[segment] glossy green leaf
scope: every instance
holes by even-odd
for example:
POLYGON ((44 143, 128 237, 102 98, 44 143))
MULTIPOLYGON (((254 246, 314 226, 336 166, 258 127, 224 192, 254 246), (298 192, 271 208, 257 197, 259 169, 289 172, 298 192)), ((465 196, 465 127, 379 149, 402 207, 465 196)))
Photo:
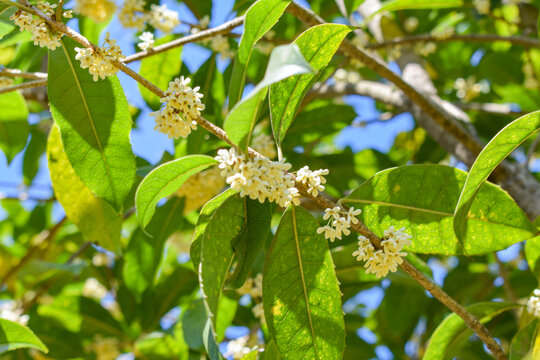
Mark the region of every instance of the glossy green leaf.
POLYGON ((526 139, 540 130, 540 110, 521 117, 509 124, 504 128, 489 142, 478 156, 470 170, 457 205, 455 210, 454 229, 456 236, 461 240, 467 237, 469 232, 474 232, 474 228, 469 228, 466 219, 470 209, 488 177, 501 162, 526 139))
POLYGON ((298 207, 290 207, 283 215, 275 236, 266 256, 263 280, 264 306, 265 314, 270 334, 275 340, 283 359, 341 359, 345 346, 345 332, 339 287, 327 242, 322 235, 317 234, 318 223, 308 211, 298 207))
POLYGON ((72 168, 63 148, 58 127, 54 126, 50 131, 47 148, 48 165, 52 184, 56 198, 63 207, 68 219, 75 224, 86 239, 113 251, 117 251, 119 247, 119 240, 122 221, 122 217, 116 214, 108 203, 94 195, 90 190, 80 179, 72 168))
MULTIPOLYGON (((467 342, 469 338, 473 333, 467 326, 463 320, 456 314, 452 313, 444 319, 444 320, 436 329, 433 333, 426 349, 423 360, 437 360, 452 359, 456 354, 467 342)), ((520 306, 512 303, 496 302, 483 302, 467 306, 466 310, 478 318, 481 323, 484 324, 503 312, 513 309, 520 306)))
POLYGON ((49 52, 48 83, 48 95, 53 118, 59 127, 66 154, 75 171, 85 185, 99 197, 110 203, 117 212, 121 211, 124 200, 130 191, 135 179, 135 160, 129 139, 132 122, 126 99, 118 79, 114 76, 109 76, 104 80, 94 81, 87 69, 82 69, 79 62, 75 58, 75 48, 78 44, 64 36, 60 48, 49 52))
POLYGON ((199 155, 190 155, 166 163, 159 166, 150 172, 141 182, 137 190, 136 197, 136 203, 137 215, 141 227, 145 228, 153 217, 158 201, 171 195, 179 189, 181 185, 193 175, 217 163, 217 161, 209 156, 199 155))
POLYGON ((183 312, 181 322, 182 320, 183 335, 185 341, 191 349, 201 350, 204 346, 203 337, 202 335, 208 319, 206 311, 205 305, 202 299, 197 299, 194 301, 190 302, 188 307, 183 312))
POLYGON ((232 245, 233 246, 237 262, 233 273, 226 282, 228 286, 234 288, 238 288, 242 286, 252 267, 253 263, 260 252, 264 242, 270 232, 271 219, 272 215, 270 203, 268 202, 261 203, 255 200, 244 197, 244 206, 245 212, 243 229, 239 236, 234 239, 232 245))
POLYGON ((251 134, 256 122, 260 107, 266 97, 268 86, 272 85, 292 76, 302 74, 313 72, 310 64, 306 62, 300 50, 296 44, 278 46, 272 51, 266 72, 262 81, 255 87, 251 93, 247 96, 233 108, 225 120, 224 129, 227 133, 231 141, 242 149, 246 150, 251 140, 251 134))
POLYGON ((215 214, 218 208, 232 195, 236 194, 235 190, 229 189, 216 196, 205 204, 201 210, 198 218, 192 242, 190 248, 190 256, 195 270, 198 272, 201 254, 202 240, 209 222, 215 214))
POLYGON ((145 335, 135 343, 135 348, 138 354, 145 359, 160 360, 168 360, 172 359, 181 360, 188 360, 189 354, 189 350, 186 343, 183 340, 182 329, 179 323, 174 329, 174 334, 169 334, 161 332, 155 332, 145 335))
POLYGON ((361 220, 380 237, 391 224, 397 228, 405 227, 407 233, 413 235, 412 244, 407 250, 416 253, 442 254, 446 255, 459 254, 479 255, 503 249, 515 243, 534 237, 536 230, 528 220, 526 215, 506 192, 488 182, 478 193, 478 199, 473 205, 467 217, 467 225, 471 230, 460 245, 453 231, 453 213, 466 177, 466 173, 458 169, 441 165, 426 164, 399 167, 385 170, 378 173, 355 190, 342 201, 347 205, 362 209, 361 220))
POLYGON ((236 57, 234 62, 229 91, 229 108, 232 109, 241 98, 245 85, 245 81, 247 66, 251 57, 254 46, 277 22, 290 2, 290 0, 259 0, 252 5, 246 12, 244 26, 244 33, 241 39, 236 57))
POLYGON ((0 318, 0 354, 4 353, 8 351, 23 348, 33 348, 44 352, 48 352, 47 348, 35 334, 28 328, 15 322, 0 318))
POLYGON ((157 208, 155 215, 146 228, 146 233, 141 229, 137 229, 132 236, 124 252, 124 257, 123 278, 127 287, 137 296, 140 297, 147 287, 153 284, 156 275, 157 269, 162 257, 165 242, 172 233, 180 229, 183 218, 183 199, 176 197, 172 197, 167 203, 162 206, 157 208))
MULTIPOLYGON (((305 74, 294 76, 271 86, 270 91, 271 121, 274 134, 276 140, 280 145, 298 110, 305 95, 309 89, 317 79, 317 74, 305 74)), ((294 42, 299 48, 305 58, 317 73, 321 71, 327 66, 347 34, 353 29, 349 26, 336 24, 326 24, 312 27, 301 34, 294 42)))
POLYGON ((15 7, 11 7, 6 4, 0 4, 0 39, 1 39, 16 28, 16 25, 9 18, 16 12, 17 8, 15 7))
POLYGON ((212 322, 209 318, 203 331, 203 340, 207 355, 209 356, 210 360, 222 360, 223 358, 220 353, 219 346, 216 341, 214 337, 212 327, 212 322))
POLYGON ((232 264, 234 256, 232 245, 233 240, 241 233, 244 222, 244 200, 238 196, 233 196, 225 200, 208 222, 202 238, 201 247, 201 255, 199 267, 199 273, 200 285, 208 314, 211 317, 213 330, 216 334, 216 325, 218 321, 218 307, 221 294, 224 288, 226 279, 232 264))
POLYGON ((12 92, 0 95, 0 126, 0 148, 4 153, 7 159, 8 163, 25 147, 30 129, 27 121, 28 111, 25 100, 19 92, 12 92))
MULTIPOLYGON (((140 71, 140 75, 164 91, 168 88, 169 82, 179 75, 182 63, 182 47, 176 47, 167 51, 145 58, 141 62, 140 71)), ((145 101, 152 110, 156 110, 160 108, 162 104, 158 96, 140 84, 138 84, 141 95, 145 101)), ((171 35, 158 39, 155 43, 156 46, 172 41, 175 37, 171 35)), ((191 87, 196 87, 192 83, 191 87)))
POLYGON ((525 256, 530 269, 533 274, 538 278, 540 278, 540 236, 538 236, 533 238, 526 241, 524 248, 525 256))
POLYGON ((535 319, 518 331, 518 333, 513 337, 510 348, 509 360, 532 360, 540 358, 540 333, 538 327, 538 320, 535 319))
POLYGON ((426 0, 390 0, 383 3, 381 8, 376 12, 387 11, 391 11, 413 9, 438 9, 459 7, 462 6, 463 2, 462 0, 432 0, 434 1, 426 0))

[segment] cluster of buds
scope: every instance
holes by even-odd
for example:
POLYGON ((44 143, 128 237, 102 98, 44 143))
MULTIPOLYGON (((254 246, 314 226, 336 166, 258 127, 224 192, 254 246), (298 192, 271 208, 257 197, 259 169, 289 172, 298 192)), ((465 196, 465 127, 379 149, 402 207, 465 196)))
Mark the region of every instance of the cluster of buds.
POLYGON ((113 63, 115 61, 119 61, 123 59, 120 48, 116 43, 116 41, 109 39, 109 33, 107 33, 104 43, 109 47, 84 48, 80 48, 76 47, 75 50, 77 54, 75 58, 80 61, 80 65, 83 69, 88 68, 89 73, 93 76, 93 80, 96 81, 100 78, 104 80, 106 76, 110 76, 115 74, 119 71, 113 63))
POLYGON ((326 179, 322 176, 330 174, 328 169, 322 169, 311 171, 308 166, 304 166, 304 167, 298 170, 296 174, 296 181, 301 183, 307 187, 307 192, 312 195, 316 197, 321 192, 326 188, 322 185, 326 183, 326 179))
POLYGON ((318 228, 317 233, 319 234, 324 233, 325 238, 333 242, 336 238, 341 240, 343 235, 349 235, 351 223, 356 225, 359 221, 356 217, 361 213, 361 209, 354 209, 354 207, 350 207, 348 211, 343 210, 338 206, 335 207, 325 209, 325 213, 323 219, 328 221, 327 225, 318 228))
POLYGON ((437 48, 437 46, 435 42, 419 42, 421 43, 417 43, 414 47, 415 52, 420 55, 424 57, 426 57, 431 54, 435 52, 437 48))
POLYGON ((76 0, 74 10, 77 13, 87 17, 91 19, 96 22, 103 22, 110 18, 114 13, 116 9, 115 1, 107 0, 76 0))
POLYGON ((277 162, 264 157, 256 157, 251 159, 242 154, 238 154, 233 147, 228 150, 224 149, 220 149, 216 158, 219 162, 219 168, 222 169, 221 175, 226 177, 226 182, 235 190, 239 191, 241 196, 248 196, 252 199, 256 199, 262 203, 267 199, 272 202, 276 202, 280 207, 286 207, 291 204, 300 205, 300 194, 298 190, 295 186, 294 176, 288 172, 292 165, 281 161, 277 162))
POLYGON ((256 304, 253 306, 252 311, 255 317, 259 319, 264 320, 264 310, 262 300, 263 292, 262 294, 262 289, 263 275, 260 273, 258 273, 255 278, 247 278, 242 287, 236 290, 239 294, 244 295, 248 294, 251 298, 256 304))
POLYGON ((143 32, 138 38, 142 41, 136 45, 142 50, 145 51, 151 49, 154 45, 154 35, 150 32, 143 32))
POLYGON ((220 174, 221 170, 217 167, 214 167, 198 173, 189 178, 179 189, 176 193, 177 196, 185 198, 184 203, 184 214, 200 208, 209 200, 219 193, 225 184, 223 177, 220 174), (204 187, 200 185, 204 183, 204 187))
POLYGON ((152 4, 149 12, 144 8, 145 4, 145 0, 125 0, 119 14, 119 20, 122 25, 127 28, 134 28, 140 30, 143 28, 146 22, 155 28, 165 33, 170 33, 180 23, 177 12, 172 10, 168 9, 166 5, 160 5, 152 4))
POLYGON ((83 296, 92 298, 101 299, 107 294, 108 290, 95 278, 91 277, 91 278, 86 279, 83 286, 82 293, 83 296))
POLYGON ((527 311, 535 317, 540 318, 540 289, 535 289, 532 296, 528 299, 527 306, 527 311))
POLYGON ((384 237, 381 243, 381 249, 376 250, 371 242, 364 236, 358 236, 358 250, 352 254, 359 261, 365 261, 366 272, 375 274, 378 278, 385 277, 390 272, 395 272, 400 264, 403 263, 403 258, 408 254, 402 251, 403 247, 411 245, 411 236, 404 232, 405 228, 399 230, 395 230, 394 226, 390 226, 384 233, 384 237))
MULTIPOLYGON (((46 47, 51 50, 54 50, 60 46, 60 40, 63 35, 64 34, 54 31, 42 18, 36 17, 32 14, 27 13, 22 10, 17 10, 10 18, 15 24, 19 26, 20 31, 29 31, 32 35, 35 45, 39 45, 41 47, 46 47)), ((47 2, 37 2, 36 7, 49 18, 53 16, 55 12, 56 4, 51 4, 47 2)), ((72 17, 71 11, 67 11, 63 13, 64 17, 68 18, 72 17)))
POLYGON ((251 142, 251 148, 263 155, 271 159, 275 158, 277 155, 275 145, 273 138, 269 135, 262 133, 254 137, 251 142))
POLYGON ((200 112, 205 109, 205 105, 201 103, 202 94, 198 92, 199 87, 191 88, 189 85, 192 79, 181 77, 170 82, 167 90, 160 100, 165 105, 159 110, 149 114, 156 117, 156 124, 155 129, 167 135, 171 138, 187 137, 193 130, 197 129, 197 124, 196 119, 200 118, 200 112))
POLYGON ((223 59, 230 59, 234 58, 235 54, 235 53, 230 47, 227 37, 226 37, 222 35, 217 35, 212 38, 209 45, 212 51, 213 51, 220 54, 223 59))

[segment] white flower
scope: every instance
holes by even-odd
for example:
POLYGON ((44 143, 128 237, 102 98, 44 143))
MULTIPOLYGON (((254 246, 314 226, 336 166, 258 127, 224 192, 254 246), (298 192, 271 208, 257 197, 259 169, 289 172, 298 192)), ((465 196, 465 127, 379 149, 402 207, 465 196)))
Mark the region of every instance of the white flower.
POLYGON ((291 164, 274 161, 264 157, 256 157, 252 159, 248 158, 244 155, 238 155, 233 147, 232 148, 228 150, 220 149, 215 159, 220 163, 218 167, 222 169, 221 175, 226 178, 226 182, 233 189, 239 192, 241 196, 247 196, 262 203, 266 200, 277 203, 280 207, 286 207, 292 203, 295 205, 299 205, 300 192, 296 189, 293 175, 287 172, 291 168, 291 164))
POLYGON ((324 191, 325 187, 322 185, 326 183, 326 179, 322 175, 328 175, 329 171, 328 169, 321 169, 314 171, 309 170, 308 166, 304 166, 304 167, 297 171, 296 177, 296 181, 300 182, 308 187, 307 192, 315 197, 318 196, 318 193, 324 191))
POLYGON ((97 267, 98 266, 102 266, 109 267, 111 266, 113 262, 112 260, 106 253, 102 252, 97 252, 92 258, 92 264, 97 267))
POLYGON ((479 14, 489 14, 490 10, 490 0, 473 0, 473 2, 474 6, 479 14))
POLYGON ((116 74, 119 70, 113 65, 113 61, 118 61, 124 58, 121 52, 120 47, 116 45, 116 41, 109 38, 109 33, 107 33, 104 43, 110 46, 108 47, 97 47, 96 49, 88 48, 75 48, 77 54, 75 58, 80 61, 80 65, 83 69, 88 68, 89 73, 93 76, 93 80, 96 81, 100 78, 104 80, 106 76, 110 76, 116 74))
POLYGON ((425 57, 435 52, 437 48, 437 46, 435 42, 428 42, 424 43, 417 43, 414 48, 416 52, 420 55, 425 57))
POLYGON ((200 112, 205 109, 205 105, 201 101, 203 95, 198 92, 199 87, 191 88, 189 85, 192 79, 181 77, 170 82, 167 90, 160 101, 166 104, 159 110, 149 114, 156 117, 156 124, 155 129, 167 135, 171 138, 187 137, 193 130, 197 129, 197 124, 196 119, 200 118, 200 112))
POLYGON ((255 317, 263 321, 265 320, 264 310, 263 303, 259 303, 254 306, 253 305, 252 311, 255 317))
POLYGON ((199 26, 201 29, 205 29, 208 28, 210 21, 210 17, 208 15, 204 15, 199 21, 199 26))
POLYGON ((486 81, 476 82, 476 78, 473 76, 469 76, 467 79, 459 78, 455 80, 454 87, 457 91, 456 94, 462 101, 467 102, 472 100, 479 96, 481 93, 485 93, 489 92, 489 85, 486 81))
MULTIPOLYGON (((63 34, 55 31, 45 21, 40 18, 34 18, 34 15, 25 12, 21 10, 17 10, 10 18, 15 24, 19 26, 20 31, 29 31, 32 35, 32 39, 34 40, 34 44, 54 50, 60 46, 60 40, 63 34)), ((50 18, 55 12, 56 4, 51 4, 47 2, 38 2, 36 6, 40 10, 50 18)))
POLYGON ((90 350, 94 351, 96 355, 97 360, 114 360, 121 354, 119 350, 119 343, 118 339, 114 338, 101 338, 100 336, 96 336, 95 341, 89 346, 90 350))
POLYGON ((540 289, 535 289, 532 296, 528 299, 527 306, 527 311, 535 317, 540 318, 540 289))
POLYGON ((102 22, 110 18, 116 10, 116 6, 114 2, 110 0, 76 0, 74 10, 75 12, 87 17, 97 22, 102 22))
POLYGON ((327 225, 317 229, 318 234, 324 233, 325 238, 333 242, 336 238, 341 240, 342 234, 349 235, 351 223, 356 224, 360 221, 356 217, 361 213, 361 209, 354 209, 354 207, 350 207, 348 211, 345 211, 338 206, 325 209, 325 213, 323 216, 323 220, 329 220, 327 225))
POLYGON ((232 58, 234 58, 235 53, 234 52, 234 51, 230 49, 229 43, 226 36, 221 35, 216 35, 218 36, 214 36, 210 42, 210 48, 215 52, 219 53, 223 59, 232 58))
POLYGON ((411 33, 415 31, 418 26, 419 23, 418 18, 414 17, 408 17, 405 21, 404 23, 404 27, 407 32, 411 33))
POLYGON ((267 157, 271 159, 275 158, 277 155, 274 141, 272 136, 262 133, 253 138, 251 142, 251 146, 254 150, 267 157))
POLYGON ((13 300, 5 301, 3 300, 0 304, 0 318, 16 322, 22 325, 27 325, 29 319, 29 315, 24 314, 18 302, 13 300))
POLYGON ((253 349, 247 346, 249 338, 249 334, 238 338, 234 340, 229 341, 226 348, 226 352, 224 355, 226 358, 231 357, 235 360, 239 360, 240 359, 252 351, 253 349))
POLYGON ((375 274, 378 278, 386 276, 389 272, 393 272, 397 271, 398 266, 403 263, 403 258, 408 254, 402 251, 403 247, 411 245, 410 235, 404 232, 405 228, 396 230, 394 226, 390 226, 387 230, 384 231, 384 236, 381 242, 381 249, 376 250, 369 240, 364 236, 358 236, 358 249, 351 254, 359 261, 365 261, 366 272, 375 274))
POLYGON ((189 178, 179 189, 176 193, 176 196, 183 197, 185 198, 184 203, 184 213, 188 213, 201 207, 209 200, 219 193, 226 183, 220 174, 221 170, 217 167, 213 167, 198 173, 189 178))
POLYGON ((108 292, 107 290, 97 279, 93 278, 89 278, 85 280, 85 281, 82 292, 83 296, 88 297, 99 299, 103 298, 107 293, 108 292))
POLYGON ((178 17, 178 12, 168 9, 166 5, 159 6, 152 3, 150 12, 148 16, 148 23, 152 26, 161 31, 165 33, 170 33, 176 26, 180 24, 178 17))
POLYGON ((143 32, 138 38, 142 41, 136 45, 142 50, 145 51, 152 48, 154 45, 154 35, 150 32, 143 32))
POLYGON ((125 0, 121 9, 119 13, 118 18, 120 22, 124 27, 129 28, 134 28, 140 30, 143 28, 147 17, 147 15, 144 8, 145 2, 144 0, 125 0))

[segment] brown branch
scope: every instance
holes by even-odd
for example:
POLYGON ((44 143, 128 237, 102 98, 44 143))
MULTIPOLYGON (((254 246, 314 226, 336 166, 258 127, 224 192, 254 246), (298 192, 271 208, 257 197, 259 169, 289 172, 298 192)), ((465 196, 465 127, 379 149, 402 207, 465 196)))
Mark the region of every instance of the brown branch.
POLYGON ((127 57, 123 61, 123 63, 128 63, 139 60, 143 58, 167 51, 176 47, 182 46, 188 43, 199 41, 206 38, 228 33, 235 28, 243 24, 244 20, 244 16, 236 18, 216 27, 198 32, 198 33, 186 36, 158 46, 146 51, 142 51, 127 57))
POLYGON ((38 72, 32 73, 28 72, 24 72, 20 70, 16 69, 0 68, 0 76, 16 78, 23 78, 32 80, 47 79, 47 74, 45 73, 38 72))
POLYGON ((414 35, 394 38, 390 40, 379 43, 365 45, 367 49, 378 49, 390 47, 394 47, 400 45, 411 44, 421 42, 436 42, 440 43, 449 42, 456 42, 460 41, 465 42, 478 42, 483 43, 500 42, 498 41, 513 43, 511 44, 523 46, 529 48, 540 48, 540 41, 533 38, 521 36, 501 36, 494 34, 455 34, 446 38, 439 38, 430 34, 423 34, 419 35, 414 35))
POLYGON ((34 80, 36 81, 32 81, 24 83, 8 86, 9 87, 0 88, 0 94, 8 93, 11 92, 19 90, 45 86, 47 85, 47 80, 34 80))
POLYGON ((511 106, 507 104, 485 103, 452 103, 456 106, 463 110, 469 110, 487 113, 489 114, 498 115, 518 117, 526 114, 529 112, 517 111, 512 110, 511 106))

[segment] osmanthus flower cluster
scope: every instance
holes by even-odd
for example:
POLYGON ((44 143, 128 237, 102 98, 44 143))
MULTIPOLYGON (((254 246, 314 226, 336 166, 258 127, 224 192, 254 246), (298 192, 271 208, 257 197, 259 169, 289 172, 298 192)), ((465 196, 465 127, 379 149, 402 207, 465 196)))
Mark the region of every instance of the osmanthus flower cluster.
POLYGON ((267 199, 272 202, 276 202, 280 207, 286 207, 290 204, 299 205, 300 192, 295 188, 294 176, 288 172, 293 165, 280 161, 273 161, 264 157, 256 157, 251 159, 242 154, 238 154, 235 148, 230 148, 229 150, 223 149, 218 150, 218 155, 214 158, 219 161, 219 168, 222 169, 221 175, 226 178, 226 182, 233 189, 239 192, 241 196, 247 196, 262 203, 267 199))
POLYGON ((197 124, 196 119, 200 117, 201 111, 205 109, 205 105, 200 101, 204 94, 198 93, 199 87, 191 88, 189 85, 192 79, 181 77, 170 82, 168 88, 165 92, 165 96, 160 99, 161 103, 166 104, 156 111, 149 114, 156 117, 156 124, 155 129, 167 135, 171 138, 187 137, 193 130, 197 129, 197 124))
POLYGON ((273 138, 269 135, 262 133, 253 138, 251 142, 251 146, 254 150, 267 157, 271 159, 276 158, 277 154, 273 138))
POLYGON ((143 28, 146 22, 155 28, 165 33, 170 33, 180 22, 177 11, 169 10, 166 5, 161 5, 151 4, 149 12, 145 8, 145 0, 125 0, 119 14, 119 20, 122 25, 127 28, 134 28, 140 30, 143 28))
POLYGON ((252 309, 254 316, 259 319, 264 320, 264 310, 262 300, 263 295, 262 291, 262 287, 263 277, 262 273, 258 273, 254 278, 247 278, 242 287, 238 288, 237 291, 240 295, 249 295, 255 304, 252 309))
POLYGON ((154 35, 150 32, 143 32, 138 38, 142 41, 136 45, 142 50, 145 51, 151 49, 154 45, 155 40, 154 39, 154 35))
POLYGON ((189 178, 179 189, 176 193, 176 196, 184 197, 184 214, 200 208, 208 201, 218 194, 223 189, 225 182, 222 176, 220 175, 221 171, 218 167, 213 167, 198 173, 189 178), (200 185, 204 183, 204 187, 200 185))
POLYGON ((359 221, 356 217, 361 213, 361 209, 354 209, 354 207, 350 207, 348 211, 343 210, 338 206, 331 208, 327 208, 323 217, 323 220, 328 220, 327 225, 318 228, 317 231, 318 234, 324 233, 325 238, 333 242, 336 238, 342 240, 342 234, 346 235, 350 235, 350 230, 351 223, 356 225, 359 221))
POLYGON ((116 9, 116 5, 114 1, 108 0, 76 0, 74 9, 75 13, 80 14, 89 18, 96 22, 103 22, 110 18, 114 13, 116 9))
POLYGON ((535 317, 540 318, 540 289, 535 289, 532 296, 528 299, 527 306, 527 311, 535 317))
POLYGON ((352 254, 359 261, 365 261, 366 272, 375 274, 378 278, 385 277, 390 272, 395 272, 400 264, 403 263, 403 258, 408 254, 402 251, 403 247, 411 245, 410 240, 412 236, 404 232, 405 228, 396 230, 394 226, 390 226, 384 233, 384 237, 381 243, 381 249, 376 250, 372 243, 366 237, 362 235, 358 237, 358 250, 352 254))
MULTIPOLYGON (((29 31, 32 35, 32 39, 34 40, 34 44, 54 50, 60 46, 60 40, 63 34, 55 31, 42 19, 26 12, 22 10, 17 10, 10 18, 15 24, 19 26, 20 31, 29 31)), ((38 2, 35 6, 49 18, 53 16, 55 12, 56 4, 51 4, 47 2, 38 2)), ((66 18, 71 18, 72 14, 70 10, 64 12, 63 15, 66 18)))
POLYGON ((80 61, 80 65, 83 69, 88 68, 89 73, 93 76, 93 80, 96 81, 100 78, 104 80, 106 76, 115 75, 119 71, 113 64, 114 61, 119 61, 123 59, 120 47, 116 45, 116 41, 109 39, 109 33, 107 33, 104 43, 110 47, 84 48, 75 47, 75 51, 77 52, 75 59, 80 61))

